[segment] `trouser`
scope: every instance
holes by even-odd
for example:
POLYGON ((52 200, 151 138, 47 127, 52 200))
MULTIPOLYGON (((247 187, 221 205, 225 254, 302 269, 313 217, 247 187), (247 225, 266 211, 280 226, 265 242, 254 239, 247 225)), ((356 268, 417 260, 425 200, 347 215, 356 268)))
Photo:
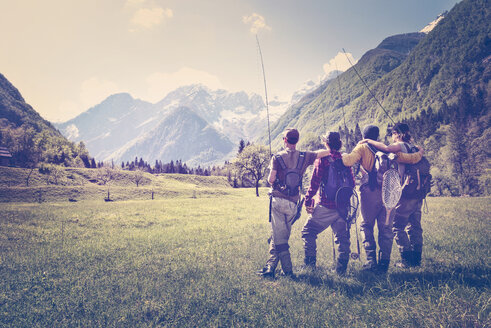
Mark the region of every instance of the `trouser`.
POLYGON ((292 266, 288 243, 291 232, 292 221, 297 209, 295 203, 285 199, 277 197, 272 197, 271 222, 271 237, 269 252, 270 256, 266 263, 267 266, 270 266, 275 269, 279 261, 281 261, 282 269, 285 272, 292 272, 292 266))
POLYGON ((400 252, 407 252, 412 251, 421 252, 423 245, 423 237, 422 235, 423 231, 421 225, 421 208, 424 201, 417 199, 409 199, 401 198, 401 199, 395 210, 396 214, 394 220, 393 229, 395 236, 395 240, 400 252))
POLYGON ((335 242, 338 246, 338 259, 349 261, 350 245, 349 230, 348 232, 346 221, 341 218, 336 209, 330 209, 318 204, 307 220, 302 230, 302 237, 304 244, 305 256, 316 257, 316 243, 317 235, 330 226, 335 234, 335 242))
POLYGON ((380 256, 379 260, 390 260, 394 234, 392 230, 392 224, 395 214, 395 210, 392 210, 388 226, 386 223, 386 209, 382 201, 381 187, 378 187, 371 191, 368 185, 362 185, 360 189, 361 199, 361 214, 362 212, 361 230, 363 237, 363 245, 366 253, 367 261, 372 262, 376 262, 377 254, 377 247, 374 235, 374 231, 375 221, 377 224, 378 232, 378 243, 380 251, 380 256))

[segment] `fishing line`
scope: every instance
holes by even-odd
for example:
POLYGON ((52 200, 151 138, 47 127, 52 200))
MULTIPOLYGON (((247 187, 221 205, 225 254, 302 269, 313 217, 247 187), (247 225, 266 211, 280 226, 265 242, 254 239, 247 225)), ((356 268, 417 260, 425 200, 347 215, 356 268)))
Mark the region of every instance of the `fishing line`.
POLYGON ((375 96, 368 86, 359 73, 355 67, 352 63, 347 54, 344 48, 342 48, 343 51, 352 68, 353 68, 355 72, 359 78, 365 86, 372 96, 376 101, 385 113, 390 120, 395 124, 394 120, 393 120, 389 114, 375 96))
POLYGON ((269 107, 267 91, 266 77, 265 74, 263 59, 262 53, 259 41, 257 34, 256 35, 256 39, 259 51, 261 61, 261 65, 263 74, 264 85, 265 93, 265 98, 267 114, 268 131, 269 143, 269 149, 270 157, 272 156, 271 141, 270 124, 269 111, 269 107))

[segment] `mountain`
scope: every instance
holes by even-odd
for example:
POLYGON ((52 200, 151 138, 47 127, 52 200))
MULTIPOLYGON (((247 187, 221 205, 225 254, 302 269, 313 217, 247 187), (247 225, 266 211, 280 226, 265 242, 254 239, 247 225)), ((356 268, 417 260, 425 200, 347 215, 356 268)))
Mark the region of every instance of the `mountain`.
POLYGON ((68 139, 76 142, 83 141, 93 156, 99 160, 107 160, 114 151, 137 137, 142 133, 156 126, 158 122, 159 113, 153 104, 137 99, 133 99, 127 92, 110 96, 100 104, 91 108, 73 119, 61 124, 55 123, 55 125, 68 139))
POLYGON ((12 165, 24 167, 29 166, 31 167, 41 162, 60 164, 68 166, 83 166, 88 164, 89 160, 88 153, 83 144, 75 144, 67 140, 59 131, 55 129, 51 123, 41 117, 30 105, 26 103, 20 92, 7 79, 4 75, 0 74, 0 145, 7 148, 13 156, 12 165))
POLYGON ((140 157, 146 159, 161 160, 165 163, 177 159, 184 159, 188 165, 192 167, 216 161, 217 158, 222 159, 226 155, 233 150, 235 145, 227 137, 220 133, 210 125, 194 111, 187 107, 182 106, 174 109, 152 129, 126 144, 109 157, 121 159, 140 157))
MULTIPOLYGON (((211 90, 202 85, 191 85, 178 88, 164 97, 161 101, 154 104, 136 99, 125 93, 113 95, 102 102, 71 120, 56 125, 65 136, 74 141, 83 141, 94 156, 99 160, 130 161, 138 155, 151 163, 156 160, 166 161, 180 159, 185 162, 203 165, 221 163, 232 156, 234 145, 238 145, 240 140, 253 141, 259 133, 267 129, 266 109, 262 99, 259 95, 242 92, 230 92, 223 90, 211 90), (191 148, 185 140, 186 130, 172 130, 172 119, 189 120, 189 122, 174 122, 174 126, 198 126, 204 130, 203 135, 207 143, 196 141, 191 148), (151 150, 145 149, 142 145, 147 145, 146 140, 153 140, 151 150), (169 134, 164 138, 162 130, 169 134), (176 115, 181 111, 188 114, 176 115), (170 149, 176 150, 172 156, 170 149), (211 140, 212 135, 217 140, 211 140)), ((276 100, 270 103, 270 118, 277 117, 283 113, 287 103, 276 100)))

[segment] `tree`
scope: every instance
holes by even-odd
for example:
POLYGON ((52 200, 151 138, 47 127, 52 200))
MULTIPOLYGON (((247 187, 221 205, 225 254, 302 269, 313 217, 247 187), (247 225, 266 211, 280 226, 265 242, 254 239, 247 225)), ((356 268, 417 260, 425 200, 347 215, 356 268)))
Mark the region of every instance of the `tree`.
POLYGON ((107 167, 102 167, 98 169, 97 176, 98 180, 102 181, 103 183, 103 185, 105 185, 113 179, 115 174, 114 175, 114 171, 112 168, 105 166, 107 167))
POLYGON ((239 143, 238 154, 239 154, 244 150, 245 146, 245 142, 242 138, 239 143))
POLYGON ((138 188, 140 181, 141 183, 144 177, 143 171, 139 169, 136 169, 131 178, 131 180, 135 183, 138 188))
POLYGON ((233 162, 234 167, 241 176, 245 177, 249 176, 255 182, 256 192, 256 196, 260 197, 259 196, 258 187, 259 189, 259 182, 265 177, 267 169, 269 162, 269 151, 267 147, 262 145, 253 145, 246 146, 233 162))

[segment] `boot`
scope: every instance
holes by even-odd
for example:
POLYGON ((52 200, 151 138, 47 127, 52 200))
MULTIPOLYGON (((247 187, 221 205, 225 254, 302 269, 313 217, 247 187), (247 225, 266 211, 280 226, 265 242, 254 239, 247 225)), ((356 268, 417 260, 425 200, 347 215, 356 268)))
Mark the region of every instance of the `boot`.
POLYGON ((367 256, 367 260, 363 266, 362 269, 363 272, 375 272, 377 268, 377 262, 376 258, 368 257, 367 256))
POLYGON ((297 276, 292 272, 294 271, 285 272, 283 271, 281 275, 284 277, 285 277, 292 280, 297 280, 297 276))
POLYGON ((412 251, 412 255, 410 265, 413 267, 417 267, 421 266, 421 262, 422 252, 420 251, 412 251))
POLYGON ((346 273, 348 263, 349 259, 344 259, 338 258, 335 270, 336 274, 340 276, 344 276, 346 273))
POLYGON ((293 274, 293 267, 290 254, 288 251, 286 251, 279 254, 279 258, 281 265, 282 270, 285 275, 293 274))
POLYGON ((275 278, 275 268, 269 265, 266 265, 266 266, 256 272, 256 274, 264 278, 268 278, 273 279, 275 278))
POLYGON ((315 270, 316 266, 316 256, 305 256, 304 262, 305 264, 305 268, 313 270, 315 270))
POLYGON ((388 271, 389 266, 390 262, 390 260, 388 259, 381 259, 378 264, 377 269, 377 273, 382 274, 386 274, 388 271))
POLYGON ((412 256, 411 252, 407 251, 403 251, 402 253, 401 251, 401 260, 395 263, 395 265, 396 267, 406 269, 410 267, 411 265, 411 260, 412 256))

